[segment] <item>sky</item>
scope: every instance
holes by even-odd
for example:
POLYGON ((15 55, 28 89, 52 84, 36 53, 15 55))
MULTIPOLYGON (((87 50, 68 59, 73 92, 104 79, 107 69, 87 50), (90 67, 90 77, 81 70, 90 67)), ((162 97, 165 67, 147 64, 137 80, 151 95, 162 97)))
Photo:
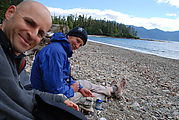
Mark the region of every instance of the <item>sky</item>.
POLYGON ((93 18, 98 19, 115 21, 126 25, 133 25, 139 27, 143 27, 147 29, 154 29, 156 28, 165 31, 179 31, 179 0, 35 0, 47 6, 50 11, 52 16, 67 16, 71 14, 76 15, 86 15, 87 17, 91 16, 93 18))

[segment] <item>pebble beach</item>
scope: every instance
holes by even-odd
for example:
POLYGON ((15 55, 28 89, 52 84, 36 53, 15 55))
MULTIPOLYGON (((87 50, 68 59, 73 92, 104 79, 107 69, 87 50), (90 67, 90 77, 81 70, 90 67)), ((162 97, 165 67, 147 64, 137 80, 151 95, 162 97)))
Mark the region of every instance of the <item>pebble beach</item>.
MULTIPOLYGON (((97 119, 104 117, 107 120, 179 120, 179 60, 170 59, 148 54, 141 53, 117 47, 110 46, 89 41, 84 47, 83 47, 76 51, 71 59, 72 70, 72 74, 74 78, 84 80, 88 80, 96 84, 109 86, 113 80, 119 81, 123 78, 127 79, 127 85, 124 92, 122 99, 108 98, 107 102, 104 102, 103 105, 104 111, 97 115, 97 119)), ((90 119, 95 119, 94 117, 90 119)))
MULTIPOLYGON (((102 106, 104 110, 95 114, 91 116, 87 116, 89 120, 107 120, 179 120, 179 60, 170 59, 148 54, 142 53, 137 52, 125 49, 102 44, 89 41, 86 45, 75 51, 73 55, 70 59, 71 63, 71 67, 72 76, 77 79, 84 80, 88 80, 93 83, 106 86, 110 86, 111 82, 114 80, 120 82, 123 78, 127 80, 127 84, 123 94, 123 98, 117 99, 112 97, 108 98, 106 102, 103 102, 102 106)), ((27 57, 28 62, 27 63, 26 69, 29 74, 33 62, 34 54, 33 52, 43 47, 39 46, 34 49, 36 50, 29 51, 30 56, 27 57)))

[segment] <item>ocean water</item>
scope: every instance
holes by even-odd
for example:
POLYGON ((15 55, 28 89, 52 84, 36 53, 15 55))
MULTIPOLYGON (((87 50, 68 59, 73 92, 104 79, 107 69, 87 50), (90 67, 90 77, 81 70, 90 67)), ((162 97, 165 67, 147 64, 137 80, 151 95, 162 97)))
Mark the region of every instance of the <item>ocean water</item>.
POLYGON ((113 38, 109 37, 95 36, 89 36, 89 41, 91 41, 96 42, 113 46, 124 48, 140 52, 149 54, 153 54, 159 56, 174 59, 179 60, 179 42, 167 41, 155 41, 141 40, 129 39, 113 38))

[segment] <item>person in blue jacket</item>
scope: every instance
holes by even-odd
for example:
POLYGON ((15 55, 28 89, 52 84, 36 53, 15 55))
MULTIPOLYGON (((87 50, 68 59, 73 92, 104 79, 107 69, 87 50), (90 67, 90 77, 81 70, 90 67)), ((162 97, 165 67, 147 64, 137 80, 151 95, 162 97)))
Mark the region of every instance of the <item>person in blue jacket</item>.
POLYGON ((73 31, 69 32, 67 36, 64 34, 59 32, 54 34, 51 39, 51 44, 50 44, 42 49, 37 55, 34 61, 34 62, 31 73, 31 81, 32 87, 38 90, 51 93, 58 94, 63 94, 68 98, 73 97, 75 92, 79 91, 80 92, 85 96, 92 96, 92 94, 90 90, 84 88, 79 84, 76 83, 70 75, 70 63, 68 59, 70 57, 72 57, 73 51, 86 44, 87 38, 87 32, 82 28, 78 27, 73 29, 73 31))
POLYGON ((102 94, 107 96, 111 96, 112 94, 110 93, 115 93, 116 97, 121 94, 126 83, 124 80, 122 83, 114 85, 111 87, 106 87, 98 85, 93 84, 90 82, 86 80, 78 80, 76 81, 71 77, 70 72, 70 63, 68 59, 68 58, 72 57, 73 51, 79 49, 80 47, 85 45, 87 41, 87 33, 85 29, 80 27, 75 27, 66 34, 66 35, 60 32, 54 33, 54 34, 51 39, 51 43, 42 49, 36 56, 32 67, 31 74, 31 83, 33 88, 38 90, 55 94, 62 94, 69 98, 75 97, 75 93, 81 93, 82 96, 86 97, 90 97, 97 96, 93 93, 97 93, 102 94))

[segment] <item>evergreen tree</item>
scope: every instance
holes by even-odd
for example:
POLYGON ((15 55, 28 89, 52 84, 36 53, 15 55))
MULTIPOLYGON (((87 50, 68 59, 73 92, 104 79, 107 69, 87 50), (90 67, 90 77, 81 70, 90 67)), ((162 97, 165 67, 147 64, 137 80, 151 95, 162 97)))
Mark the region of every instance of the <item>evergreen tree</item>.
POLYGON ((119 23, 118 23, 114 21, 105 20, 100 20, 92 19, 92 16, 88 17, 84 15, 78 15, 80 16, 74 15, 70 15, 66 17, 62 16, 64 17, 59 16, 57 19, 57 17, 53 17, 53 24, 60 24, 68 26, 71 29, 77 26, 79 26, 85 28, 88 32, 88 34, 99 35, 104 35, 114 37, 132 38, 138 38, 137 35, 137 33, 134 28, 130 26, 128 28, 126 25, 119 23))
POLYGON ((4 15, 7 9, 10 5, 16 5, 23 1, 24 0, 0 0, 0 22, 1 24, 4 18, 4 15))

